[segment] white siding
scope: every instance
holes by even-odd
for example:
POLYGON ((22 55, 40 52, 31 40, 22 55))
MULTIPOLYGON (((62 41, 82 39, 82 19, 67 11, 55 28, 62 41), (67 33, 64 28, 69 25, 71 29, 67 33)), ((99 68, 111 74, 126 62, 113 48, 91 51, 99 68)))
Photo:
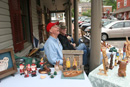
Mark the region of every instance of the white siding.
POLYGON ((31 7, 32 11, 32 20, 33 30, 33 34, 38 40, 39 38, 38 25, 38 17, 36 7, 36 0, 31 0, 31 4, 32 8, 31 7))
POLYGON ((3 49, 11 47, 13 48, 13 46, 12 34, 11 27, 10 18, 9 11, 8 0, 1 0, 0 3, 0 49, 3 49))

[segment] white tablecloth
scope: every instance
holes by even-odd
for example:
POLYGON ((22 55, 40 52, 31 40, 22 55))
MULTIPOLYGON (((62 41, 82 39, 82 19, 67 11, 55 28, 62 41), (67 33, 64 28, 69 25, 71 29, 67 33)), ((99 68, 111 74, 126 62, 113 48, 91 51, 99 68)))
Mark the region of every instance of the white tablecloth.
MULTIPOLYGON (((9 76, 1 80, 0 85, 0 87, 92 87, 92 86, 86 74, 84 73, 85 78, 84 80, 72 79, 61 79, 61 71, 57 73, 59 74, 54 77, 56 78, 51 79, 50 76, 48 76, 47 74, 39 74, 38 72, 36 77, 31 77, 31 74, 28 78, 24 78, 24 75, 21 76, 19 73, 19 70, 15 75, 15 77, 11 76, 9 76), (40 79, 40 76, 42 75, 47 77, 44 79, 40 79)), ((52 73, 54 72, 54 69, 51 69, 52 73)))
POLYGON ((88 78, 89 76, 89 79, 91 82, 93 86, 94 87, 130 87, 130 64, 127 65, 126 72, 126 77, 119 77, 118 74, 119 64, 118 66, 114 66, 113 70, 111 70, 109 69, 107 73, 108 75, 109 76, 100 75, 96 74, 99 73, 99 69, 103 69, 103 65, 102 64, 99 66, 91 72, 90 71, 88 78))

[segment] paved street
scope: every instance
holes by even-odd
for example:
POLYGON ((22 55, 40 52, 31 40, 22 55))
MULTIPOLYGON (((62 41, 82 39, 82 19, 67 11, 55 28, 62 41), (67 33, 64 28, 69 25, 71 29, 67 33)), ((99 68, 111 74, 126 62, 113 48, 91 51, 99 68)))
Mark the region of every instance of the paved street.
MULTIPOLYGON (((107 43, 112 45, 120 49, 123 49, 124 42, 127 40, 124 38, 112 38, 114 39, 109 39, 106 41, 107 43)), ((130 41, 130 38, 129 39, 130 41)))

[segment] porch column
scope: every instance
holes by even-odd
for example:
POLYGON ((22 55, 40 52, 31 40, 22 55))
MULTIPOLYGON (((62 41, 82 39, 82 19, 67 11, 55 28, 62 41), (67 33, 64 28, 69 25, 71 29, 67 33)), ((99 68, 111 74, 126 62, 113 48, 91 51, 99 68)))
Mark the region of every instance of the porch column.
POLYGON ((69 12, 67 7, 66 12, 66 20, 67 30, 67 34, 69 34, 69 12))
POLYGON ((92 8, 91 15, 92 13, 91 20, 91 28, 92 26, 91 33, 91 45, 90 60, 90 71, 91 71, 96 68, 96 67, 100 65, 100 59, 101 45, 100 46, 101 42, 101 25, 102 27, 101 23, 102 11, 102 0, 92 0, 91 4, 92 8))
POLYGON ((65 20, 67 28, 67 34, 68 32, 68 13, 66 8, 65 13, 65 19, 67 20, 65 20))
POLYGON ((78 32, 79 34, 78 29, 78 1, 80 0, 74 0, 74 40, 77 45, 78 43, 78 41, 79 37, 78 39, 79 35, 78 32))
POLYGON ((71 18, 72 20, 71 16, 72 18, 71 10, 71 3, 69 3, 69 29, 68 27, 69 31, 69 34, 73 35, 72 34, 72 21, 71 18))

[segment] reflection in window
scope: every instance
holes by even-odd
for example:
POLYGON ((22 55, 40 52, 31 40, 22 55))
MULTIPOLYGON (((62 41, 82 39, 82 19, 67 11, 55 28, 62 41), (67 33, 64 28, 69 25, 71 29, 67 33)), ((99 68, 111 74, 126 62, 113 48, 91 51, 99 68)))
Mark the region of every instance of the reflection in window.
POLYGON ((125 27, 130 27, 130 22, 125 22, 125 27))
POLYGON ((114 28, 122 28, 123 26, 123 22, 120 22, 115 24, 111 27, 114 28))

